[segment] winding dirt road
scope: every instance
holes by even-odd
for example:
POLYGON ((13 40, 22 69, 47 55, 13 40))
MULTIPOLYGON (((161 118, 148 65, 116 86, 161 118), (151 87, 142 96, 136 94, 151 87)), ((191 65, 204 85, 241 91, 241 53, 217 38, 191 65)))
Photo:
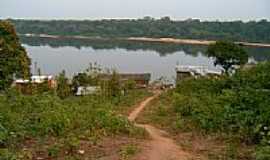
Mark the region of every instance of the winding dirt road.
MULTIPOLYGON (((140 154, 135 157, 136 160, 186 160, 190 159, 190 155, 184 151, 177 145, 175 143, 164 130, 160 130, 150 125, 146 124, 136 124, 136 126, 141 127, 146 129, 146 130, 149 134, 151 139, 146 145, 140 154)), ((135 122, 136 119, 140 113, 153 99, 157 98, 160 94, 161 93, 157 93, 153 96, 148 98, 142 102, 141 103, 129 116, 128 119, 135 122)))

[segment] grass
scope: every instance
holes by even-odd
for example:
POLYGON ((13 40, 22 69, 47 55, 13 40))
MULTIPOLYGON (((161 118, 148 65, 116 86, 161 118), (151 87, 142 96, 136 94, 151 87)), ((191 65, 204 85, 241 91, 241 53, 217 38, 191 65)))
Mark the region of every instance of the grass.
POLYGON ((147 97, 149 97, 154 94, 150 92, 145 89, 135 89, 127 94, 127 95, 123 97, 114 109, 117 112, 121 114, 126 115, 131 111, 133 110, 137 103, 142 101, 147 97))
POLYGON ((197 151, 206 150, 204 153, 213 159, 268 159, 269 155, 270 135, 269 119, 270 115, 269 109, 270 85, 270 62, 263 62, 252 68, 246 69, 245 68, 237 70, 232 76, 224 75, 218 78, 204 77, 193 79, 183 80, 177 85, 176 89, 160 96, 158 101, 153 103, 145 112, 141 121, 145 121, 145 123, 151 123, 157 126, 168 130, 178 139, 180 139, 181 144, 188 138, 191 142, 191 146, 189 142, 184 144, 192 149, 197 147, 202 148, 197 151), (208 146, 199 145, 197 144, 205 144, 208 146))
POLYGON ((100 98, 95 96, 77 97, 72 97, 62 100, 56 96, 48 93, 29 96, 22 95, 15 92, 10 92, 6 95, 0 97, 0 154, 1 160, 16 158, 27 159, 42 157, 48 158, 69 157, 77 158, 81 156, 78 151, 82 145, 87 146, 92 146, 96 145, 101 141, 103 137, 113 137, 117 135, 140 138, 144 137, 144 131, 136 127, 123 116, 119 114, 126 112, 134 104, 149 94, 144 90, 135 90, 124 97, 117 103, 113 101, 100 101, 100 98))
POLYGON ((139 153, 139 147, 138 149, 137 145, 133 144, 130 144, 122 146, 119 153, 120 155, 120 160, 127 160, 134 156, 138 151, 139 153))
POLYGON ((137 119, 138 123, 150 124, 157 127, 162 129, 168 131, 178 144, 184 149, 192 153, 195 157, 199 157, 200 159, 215 160, 245 159, 251 159, 252 155, 254 151, 254 147, 232 141, 231 139, 220 133, 206 133, 199 129, 195 127, 193 122, 188 119, 183 118, 180 114, 176 112, 173 104, 174 100, 174 96, 175 90, 171 90, 160 95, 160 97, 152 101, 149 105, 137 119))
POLYGON ((144 110, 137 120, 139 124, 140 123, 146 124, 150 123, 159 128, 164 128, 162 129, 170 130, 170 132, 174 132, 178 127, 181 127, 181 125, 173 122, 178 122, 176 112, 174 112, 172 104, 172 91, 168 91, 168 92, 162 94, 157 98, 150 102, 150 103, 144 110))

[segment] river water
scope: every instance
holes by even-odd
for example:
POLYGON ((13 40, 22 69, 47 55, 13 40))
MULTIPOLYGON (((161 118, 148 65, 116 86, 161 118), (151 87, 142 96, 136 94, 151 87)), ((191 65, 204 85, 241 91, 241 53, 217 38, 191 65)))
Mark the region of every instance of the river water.
MULTIPOLYGON (((89 63, 97 63, 103 68, 114 69, 122 73, 151 73, 151 79, 154 80, 165 76, 168 80, 173 81, 176 75, 175 71, 175 67, 177 64, 184 65, 198 65, 207 67, 214 70, 218 70, 221 68, 213 66, 213 60, 205 56, 206 47, 202 46, 190 45, 168 44, 145 42, 131 42, 107 39, 84 40, 74 39, 66 39, 38 38, 21 37, 21 40, 29 55, 32 60, 32 73, 36 75, 37 67, 41 69, 42 74, 49 74, 56 75, 64 69, 69 77, 86 69, 89 65, 89 63)), ((246 48, 249 54, 250 58, 257 61, 261 61, 270 59, 270 48, 246 48)))

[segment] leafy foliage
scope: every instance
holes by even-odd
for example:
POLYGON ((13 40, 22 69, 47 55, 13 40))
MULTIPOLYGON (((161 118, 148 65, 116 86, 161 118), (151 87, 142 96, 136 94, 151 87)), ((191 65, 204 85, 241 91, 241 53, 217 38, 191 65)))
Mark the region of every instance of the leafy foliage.
POLYGON ((10 22, 4 21, 0 21, 0 91, 9 87, 13 80, 14 76, 22 78, 29 78, 30 74, 30 60, 24 48, 22 47, 16 34, 16 32, 13 26, 10 22))
POLYGON ((256 160, 269 160, 270 158, 270 146, 265 146, 267 147, 259 147, 256 152, 256 160))
POLYGON ((270 105, 269 97, 270 99, 270 62, 259 63, 256 67, 245 69, 241 69, 231 76, 225 75, 222 77, 216 79, 210 78, 201 78, 184 81, 178 85, 174 94, 174 110, 181 123, 185 125, 181 127, 190 127, 187 129, 198 129, 198 128, 207 133, 216 133, 228 135, 228 138, 233 141, 243 142, 247 144, 252 144, 257 146, 255 157, 258 159, 269 159, 269 151, 270 139, 269 135, 270 113, 269 109, 270 105))
MULTIPOLYGON (((270 77, 270 62, 260 64, 254 68, 238 71, 231 77, 227 76, 217 79, 201 78, 201 79, 185 81, 178 85, 175 97, 175 110, 180 113, 183 117, 191 120, 198 126, 208 132, 217 131, 235 135, 240 139, 250 143, 262 143, 268 138, 265 133, 261 134, 263 129, 268 128, 270 123, 270 114, 269 110, 270 102, 269 100, 270 96, 270 87, 269 83, 270 77), (253 128, 256 126, 257 130, 253 128)), ((268 130, 263 132, 268 132, 268 130)))
MULTIPOLYGON (((46 93, 33 95, 29 96, 23 95, 12 90, 10 90, 7 95, 0 96, 0 155, 2 154, 8 157, 12 155, 15 156, 14 152, 20 153, 20 147, 23 143, 31 138, 32 142, 45 140, 50 142, 53 138, 53 144, 47 149, 49 156, 56 157, 60 150, 66 149, 69 154, 74 153, 78 148, 82 138, 94 142, 104 136, 123 135, 135 135, 139 133, 143 133, 141 130, 135 127, 124 117, 119 115, 117 110, 119 106, 116 106, 109 101, 100 101, 100 97, 91 96, 79 97, 70 97, 66 99, 62 99, 52 94, 46 93), (3 148, 3 153, 1 152, 3 148)), ((134 96, 126 97, 130 103, 135 101, 134 96)), ((45 145, 42 142, 38 146, 45 145)))
POLYGON ((136 145, 130 144, 128 145, 126 145, 121 148, 120 153, 120 160, 126 160, 130 159, 130 157, 135 155, 139 150, 136 145))
POLYGON ((65 71, 62 71, 57 78, 57 89, 56 91, 58 96, 63 99, 64 98, 65 98, 71 95, 71 88, 68 82, 68 78, 66 78, 65 71))
POLYGON ((168 17, 164 17, 160 19, 156 19, 149 17, 144 17, 146 18, 135 20, 128 19, 118 20, 96 20, 92 21, 88 20, 81 21, 65 20, 54 20, 50 21, 32 20, 11 20, 11 22, 15 24, 17 31, 21 34, 33 33, 36 34, 64 35, 69 36, 79 35, 97 37, 161 37, 184 38, 204 39, 211 40, 218 40, 227 39, 233 41, 241 41, 264 42, 270 42, 270 24, 267 20, 244 22, 240 21, 226 22, 221 22, 217 21, 213 22, 200 22, 200 20, 173 21, 168 17))
POLYGON ((248 60, 248 56, 245 50, 239 46, 231 42, 219 41, 218 40, 215 44, 211 44, 208 48, 207 53, 209 57, 214 57, 215 61, 214 64, 217 65, 221 65, 225 71, 227 73, 234 68, 233 67, 233 66, 238 65, 244 65, 248 60))
POLYGON ((136 86, 136 82, 132 80, 121 80, 120 75, 114 70, 110 71, 110 70, 103 71, 100 66, 96 63, 92 64, 91 62, 90 65, 85 71, 74 76, 72 80, 72 86, 73 92, 77 92, 78 87, 99 86, 100 86, 100 88, 99 92, 95 92, 97 93, 104 99, 109 99, 118 103, 120 102, 121 96, 125 95, 130 90, 134 90, 136 86))
POLYGON ((219 137, 218 139, 214 138, 216 143, 220 143, 220 140, 224 139, 227 145, 222 152, 215 150, 218 146, 209 146, 207 153, 209 158, 216 159, 253 159, 264 160, 269 159, 270 134, 270 109, 269 111, 270 103, 270 62, 263 62, 252 68, 247 69, 243 68, 237 71, 232 76, 226 75, 218 78, 206 77, 185 80, 178 84, 174 90, 164 93, 152 104, 147 108, 143 116, 138 119, 143 123, 151 123, 168 131, 177 137, 180 135, 180 143, 184 141, 182 136, 184 132, 188 131, 196 135, 204 134, 206 138, 213 137, 219 137))
POLYGON ((111 79, 109 81, 109 87, 111 91, 111 95, 114 97, 119 97, 121 93, 120 77, 119 76, 116 72, 117 71, 113 71, 111 79))

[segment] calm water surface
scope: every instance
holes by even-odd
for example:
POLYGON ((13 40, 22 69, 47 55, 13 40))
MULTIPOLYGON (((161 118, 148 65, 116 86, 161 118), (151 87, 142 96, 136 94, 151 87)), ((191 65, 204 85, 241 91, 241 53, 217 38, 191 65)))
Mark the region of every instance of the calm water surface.
MULTIPOLYGON (((162 77, 166 77, 173 82, 175 75, 175 68, 176 64, 185 65, 195 65, 206 66, 214 70, 219 70, 213 64, 213 60, 203 55, 206 49, 207 48, 200 46, 165 44, 157 44, 126 42, 105 41, 103 40, 99 41, 87 40, 76 40, 66 39, 62 40, 33 38, 21 38, 22 41, 32 60, 32 72, 35 73, 34 61, 36 62, 38 68, 40 68, 43 74, 51 74, 56 75, 64 69, 68 75, 71 76, 86 69, 90 63, 96 62, 104 68, 108 68, 115 69, 119 72, 132 73, 143 73, 147 72, 152 74, 152 80, 162 77)), ((252 54, 249 56, 257 60, 264 60, 269 58, 270 52, 269 55, 259 55, 253 56, 252 54)), ((263 51, 268 53, 269 50, 263 51)), ((258 51, 254 51, 250 53, 257 52, 258 51)))

